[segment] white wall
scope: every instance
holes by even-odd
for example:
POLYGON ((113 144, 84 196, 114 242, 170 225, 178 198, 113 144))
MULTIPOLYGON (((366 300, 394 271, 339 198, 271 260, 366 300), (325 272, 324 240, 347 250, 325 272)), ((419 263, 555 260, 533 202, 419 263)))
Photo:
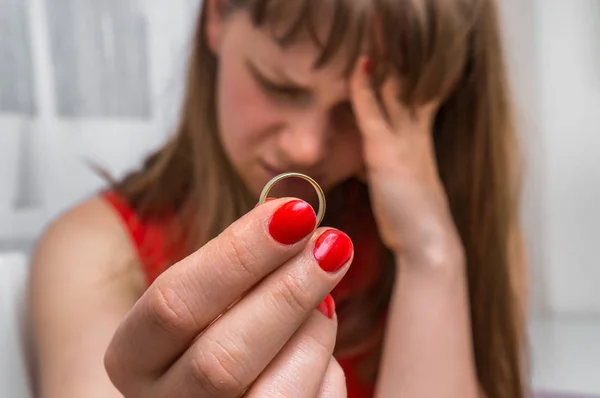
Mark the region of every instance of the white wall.
POLYGON ((600 63, 600 0, 537 0, 537 6, 539 43, 538 48, 539 60, 537 72, 540 83, 539 94, 541 107, 540 124, 543 137, 546 162, 543 194, 543 219, 546 224, 544 228, 547 304, 552 313, 564 315, 591 314, 600 316, 600 63))
POLYGON ((544 188, 546 155, 544 138, 540 126, 539 74, 537 18, 536 0, 504 0, 499 2, 504 33, 507 63, 513 90, 516 114, 524 160, 524 177, 522 219, 531 269, 529 278, 533 281, 531 288, 531 308, 534 313, 542 313, 548 310, 544 266, 546 260, 545 240, 544 235, 546 226, 542 214, 544 200, 542 192, 544 188))
POLYGON ((597 251, 600 238, 600 0, 506 0, 501 2, 503 20, 506 27, 509 64, 513 80, 518 107, 518 116, 526 152, 526 167, 523 218, 531 262, 532 308, 534 316, 548 315, 562 317, 585 315, 600 316, 600 263, 597 251))

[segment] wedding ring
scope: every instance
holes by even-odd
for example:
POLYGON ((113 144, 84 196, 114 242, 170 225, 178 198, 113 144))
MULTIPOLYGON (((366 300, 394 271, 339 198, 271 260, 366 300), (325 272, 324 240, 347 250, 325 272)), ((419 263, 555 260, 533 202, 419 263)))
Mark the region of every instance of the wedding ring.
POLYGON ((300 178, 305 180, 311 184, 316 191, 318 198, 319 203, 319 207, 317 215, 317 226, 319 226, 323 219, 325 214, 326 204, 325 195, 321 187, 315 180, 308 176, 300 173, 288 172, 279 175, 275 177, 268 182, 263 189, 259 199, 259 204, 264 204, 269 193, 275 184, 280 181, 287 178, 294 177, 300 178))

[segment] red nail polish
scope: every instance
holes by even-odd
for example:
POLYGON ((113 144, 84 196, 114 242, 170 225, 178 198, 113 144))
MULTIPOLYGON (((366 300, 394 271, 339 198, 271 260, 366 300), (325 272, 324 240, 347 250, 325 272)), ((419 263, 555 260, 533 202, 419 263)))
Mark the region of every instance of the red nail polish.
POLYGON ((325 232, 319 237, 315 243, 313 254, 322 269, 328 272, 336 272, 345 264, 350 260, 353 252, 353 244, 349 237, 341 231, 332 229, 325 232))
POLYGON ((269 225, 269 232, 274 239, 280 243, 288 245, 296 243, 313 231, 316 225, 316 215, 314 209, 307 203, 301 200, 293 200, 284 204, 274 213, 269 225))
POLYGON ((370 59, 368 58, 364 61, 363 68, 364 66, 364 70, 367 74, 371 74, 372 67, 372 63, 370 59))
POLYGON ((330 294, 324 300, 324 301, 320 303, 317 309, 319 311, 329 319, 333 319, 333 317, 335 313, 335 302, 330 294))

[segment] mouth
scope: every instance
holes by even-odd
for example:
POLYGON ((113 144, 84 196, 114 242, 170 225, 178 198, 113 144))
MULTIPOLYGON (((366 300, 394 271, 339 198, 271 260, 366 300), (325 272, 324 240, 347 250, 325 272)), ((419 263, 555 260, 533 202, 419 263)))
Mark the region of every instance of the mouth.
POLYGON ((287 169, 274 167, 267 163, 261 161, 261 165, 266 173, 269 177, 271 179, 281 174, 289 172, 298 172, 306 175, 310 177, 316 181, 319 185, 323 186, 325 180, 323 174, 313 174, 305 172, 300 170, 294 169, 287 169))

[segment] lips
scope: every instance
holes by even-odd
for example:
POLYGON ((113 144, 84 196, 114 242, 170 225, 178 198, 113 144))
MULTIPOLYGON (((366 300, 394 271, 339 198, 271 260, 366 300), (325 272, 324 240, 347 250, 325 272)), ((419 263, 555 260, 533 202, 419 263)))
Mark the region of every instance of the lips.
POLYGON ((263 163, 263 167, 264 167, 266 171, 274 177, 285 172, 285 171, 282 170, 271 166, 265 163, 263 163))
POLYGON ((323 185, 324 179, 322 174, 311 174, 310 172, 306 172, 293 168, 286 169, 273 167, 266 163, 262 163, 262 165, 265 170, 270 176, 271 179, 281 174, 289 172, 298 172, 309 176, 315 180, 319 185, 323 185))

